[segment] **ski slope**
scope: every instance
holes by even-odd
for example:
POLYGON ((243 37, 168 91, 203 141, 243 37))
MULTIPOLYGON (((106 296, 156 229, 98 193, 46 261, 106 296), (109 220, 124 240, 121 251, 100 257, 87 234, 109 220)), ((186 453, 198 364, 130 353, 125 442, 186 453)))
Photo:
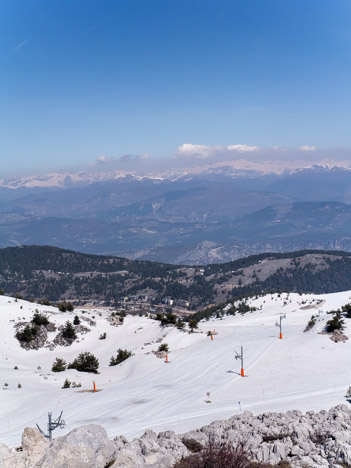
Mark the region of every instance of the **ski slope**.
MULTIPOLYGON (((49 410, 56 418, 62 409, 66 427, 55 431, 56 437, 80 425, 94 423, 103 425, 111 438, 122 433, 129 439, 142 434, 146 429, 184 431, 196 428, 215 420, 227 418, 238 412, 248 410, 254 413, 299 409, 303 411, 326 409, 345 401, 344 395, 351 382, 351 340, 335 344, 327 334, 320 334, 330 316, 326 313, 351 301, 351 291, 326 295, 271 294, 248 301, 259 310, 242 315, 230 316, 202 322, 194 333, 180 331, 173 327, 161 328, 158 322, 146 317, 126 317, 123 325, 117 326, 109 325, 107 318, 111 312, 92 310, 61 313, 56 308, 34 304, 4 296, 0 296, 0 419, 0 441, 9 445, 19 445, 24 427, 38 424, 45 430, 49 410), (20 320, 30 320, 35 309, 48 314, 50 320, 60 325, 76 316, 94 318, 96 325, 90 331, 68 347, 58 346, 51 351, 47 348, 28 351, 21 348, 15 337, 14 324, 20 320), (54 374, 50 367, 57 356, 71 362, 81 351, 91 351, 100 361, 100 373, 96 375, 69 370, 54 374), (109 367, 110 358, 119 348, 131 350, 134 355, 118 366, 109 367), (151 352, 158 349, 160 339, 170 347, 169 364, 151 352), (239 352, 242 345, 244 349, 245 378, 240 376, 240 361, 234 359, 235 351, 239 352), (303 331, 312 314, 316 314, 320 314, 315 328, 307 332, 303 331), (61 389, 65 378, 82 384, 81 388, 61 389), (282 313, 287 315, 283 322, 283 340, 279 339, 279 329, 275 325, 282 313), (81 390, 91 390, 93 379, 100 391, 95 393, 81 390), (206 332, 214 329, 218 332, 212 341, 206 332), (106 341, 98 339, 105 331, 107 335, 106 341), (208 391, 212 403, 206 403, 208 391)), ((346 325, 345 334, 351 336, 351 319, 345 319, 346 325)), ((57 332, 52 332, 48 337, 53 338, 57 332)))

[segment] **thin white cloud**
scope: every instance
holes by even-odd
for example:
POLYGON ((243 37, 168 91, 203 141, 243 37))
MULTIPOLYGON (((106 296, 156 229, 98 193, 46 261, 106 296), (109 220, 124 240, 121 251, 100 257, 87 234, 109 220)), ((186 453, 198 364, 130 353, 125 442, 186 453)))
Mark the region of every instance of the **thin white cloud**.
POLYGON ((214 148, 209 146, 194 144, 186 143, 178 147, 177 151, 176 156, 182 158, 193 157, 197 159, 205 159, 209 157, 210 157, 214 150, 214 148))
POLYGON ((109 157, 102 155, 96 158, 96 162, 100 164, 104 164, 112 162, 116 160, 116 159, 112 157, 109 157))
POLYGON ((300 146, 299 149, 301 151, 307 152, 312 151, 316 151, 317 149, 318 148, 314 146, 304 145, 302 146, 300 146))
POLYGON ((149 158, 149 154, 146 153, 141 155, 130 154, 126 154, 117 159, 119 160, 117 161, 130 161, 145 160, 149 158))
POLYGON ((276 151, 286 152, 287 150, 287 148, 283 146, 276 145, 272 147, 274 148, 273 149, 276 151))
POLYGON ((111 157, 103 155, 100 156, 96 158, 95 162, 100 165, 101 164, 117 164, 122 162, 137 161, 147 160, 149 158, 149 154, 145 153, 141 155, 130 154, 126 154, 120 157, 111 157))
POLYGON ((15 47, 15 48, 11 50, 9 54, 5 57, 3 58, 7 58, 18 51, 21 48, 28 43, 31 39, 32 38, 28 38, 22 42, 15 47))
POLYGON ((85 30, 84 30, 82 34, 86 34, 100 28, 103 24, 102 22, 95 24, 89 27, 85 30))
POLYGON ((177 159, 191 158, 198 159, 205 159, 223 157, 221 156, 227 155, 228 157, 232 157, 234 153, 250 153, 259 151, 261 148, 257 146, 251 146, 244 144, 238 144, 226 146, 210 146, 197 144, 186 143, 180 146, 179 146, 175 155, 177 159))
POLYGON ((259 151, 261 148, 257 146, 251 146, 244 144, 238 144, 234 145, 231 145, 223 148, 231 151, 235 151, 241 153, 246 153, 250 152, 259 151))

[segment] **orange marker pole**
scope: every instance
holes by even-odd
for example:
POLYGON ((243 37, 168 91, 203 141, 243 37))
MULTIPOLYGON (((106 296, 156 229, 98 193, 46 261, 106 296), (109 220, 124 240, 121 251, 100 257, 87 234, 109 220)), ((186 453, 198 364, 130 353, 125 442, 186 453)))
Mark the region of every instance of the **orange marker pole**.
POLYGON ((244 370, 244 361, 243 346, 241 346, 241 354, 240 354, 237 352, 235 352, 235 359, 240 359, 241 361, 241 376, 244 377, 245 377, 244 370))
POLYGON ((168 359, 168 355, 166 353, 166 361, 164 362, 168 363, 169 362, 168 359))
POLYGON ((213 341, 213 335, 211 333, 211 341, 213 341))
POLYGON ((93 391, 96 392, 96 385, 94 380, 93 383, 93 391))
POLYGON ((279 326, 280 330, 279 339, 283 339, 282 328, 282 318, 283 320, 286 316, 285 314, 284 316, 280 315, 280 319, 279 326))

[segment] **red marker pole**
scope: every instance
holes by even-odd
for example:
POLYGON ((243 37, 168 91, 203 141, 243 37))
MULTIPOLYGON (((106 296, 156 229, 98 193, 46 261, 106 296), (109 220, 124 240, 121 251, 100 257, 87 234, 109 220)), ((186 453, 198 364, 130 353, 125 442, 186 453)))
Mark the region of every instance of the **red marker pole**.
POLYGON ((93 383, 93 392, 96 392, 96 385, 94 380, 93 383))

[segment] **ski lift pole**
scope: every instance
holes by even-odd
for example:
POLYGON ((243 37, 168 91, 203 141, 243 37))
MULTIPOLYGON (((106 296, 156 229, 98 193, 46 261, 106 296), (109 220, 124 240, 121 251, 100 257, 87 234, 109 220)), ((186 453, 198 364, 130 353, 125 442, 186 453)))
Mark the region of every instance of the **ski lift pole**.
POLYGON ((38 429, 43 436, 51 441, 52 441, 52 433, 55 429, 59 427, 62 429, 65 427, 65 422, 62 418, 62 411, 57 419, 53 421, 52 418, 52 414, 50 411, 48 414, 48 422, 47 427, 48 431, 47 435, 44 431, 42 431, 38 424, 36 424, 38 429))
POLYGON ((237 352, 236 351, 235 358, 236 359, 240 359, 241 361, 241 376, 243 377, 245 376, 244 372, 244 368, 243 353, 243 346, 241 346, 241 354, 240 354, 237 352))
POLYGON ((52 440, 52 430, 53 432, 52 423, 52 414, 50 411, 48 414, 48 437, 51 442, 52 440))

